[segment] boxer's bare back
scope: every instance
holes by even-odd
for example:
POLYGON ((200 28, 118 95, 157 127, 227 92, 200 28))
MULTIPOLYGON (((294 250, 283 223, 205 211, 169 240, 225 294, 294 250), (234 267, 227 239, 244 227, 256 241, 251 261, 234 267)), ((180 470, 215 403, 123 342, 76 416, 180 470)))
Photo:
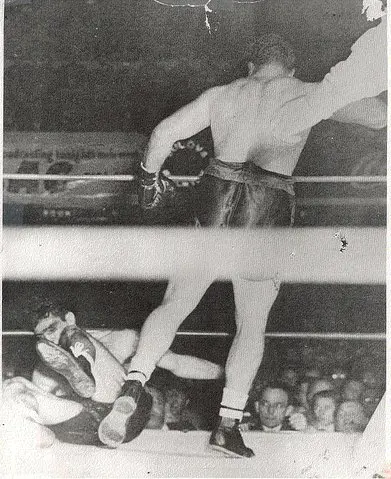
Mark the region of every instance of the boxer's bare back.
POLYGON ((215 157, 225 162, 237 162, 242 163, 250 161, 263 168, 280 174, 291 175, 296 165, 310 130, 303 132, 300 141, 292 145, 275 138, 272 131, 271 122, 279 108, 288 102, 306 94, 315 84, 304 83, 294 78, 284 68, 274 66, 264 67, 262 72, 238 80, 226 85, 210 88, 199 97, 164 120, 155 128, 145 155, 144 165, 148 171, 155 171, 159 169, 170 152, 171 145, 179 139, 190 137, 207 127, 211 127, 215 151, 215 157))
POLYGON ((223 162, 245 162, 250 161, 263 168, 280 174, 291 175, 308 136, 309 130, 303 133, 300 142, 293 145, 286 144, 274 137, 271 126, 271 118, 282 105, 291 100, 305 94, 312 85, 304 83, 294 78, 289 77, 265 78, 250 76, 221 87, 216 87, 210 97, 209 108, 211 126, 215 149, 215 156, 223 162))

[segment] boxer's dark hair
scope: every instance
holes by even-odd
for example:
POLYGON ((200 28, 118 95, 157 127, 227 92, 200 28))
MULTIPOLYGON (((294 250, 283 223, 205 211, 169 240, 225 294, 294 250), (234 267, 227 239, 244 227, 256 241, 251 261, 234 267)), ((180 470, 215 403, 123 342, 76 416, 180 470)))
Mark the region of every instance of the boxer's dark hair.
POLYGON ((279 35, 272 33, 262 35, 248 45, 246 49, 245 58, 247 62, 252 62, 258 70, 262 66, 274 62, 281 63, 287 70, 291 70, 294 68, 296 59, 293 47, 279 35))
POLYGON ((35 328, 39 322, 41 320, 49 316, 51 313, 59 317, 65 322, 65 316, 69 310, 65 308, 61 303, 55 300, 48 299, 44 299, 30 305, 29 312, 29 316, 32 328, 35 328))

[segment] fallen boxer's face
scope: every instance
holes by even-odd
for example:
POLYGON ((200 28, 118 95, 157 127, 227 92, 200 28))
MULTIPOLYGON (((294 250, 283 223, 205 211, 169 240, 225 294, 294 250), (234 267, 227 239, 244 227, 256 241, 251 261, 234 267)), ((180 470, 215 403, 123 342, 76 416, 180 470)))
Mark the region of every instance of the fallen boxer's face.
POLYGON ((41 319, 38 323, 34 330, 35 335, 43 337, 49 341, 58 344, 61 335, 64 329, 67 325, 67 322, 63 320, 58 316, 50 312, 47 317, 41 319))

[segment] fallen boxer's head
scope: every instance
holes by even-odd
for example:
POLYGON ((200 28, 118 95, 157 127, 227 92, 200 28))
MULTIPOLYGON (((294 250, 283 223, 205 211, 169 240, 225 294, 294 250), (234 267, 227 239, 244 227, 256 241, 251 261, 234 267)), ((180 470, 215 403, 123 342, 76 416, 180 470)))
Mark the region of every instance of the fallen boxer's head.
POLYGON ((76 321, 73 313, 67 310, 57 303, 49 301, 40 304, 32 313, 33 318, 32 318, 35 325, 34 330, 34 335, 42 337, 58 345, 61 334, 67 326, 74 325, 76 321))

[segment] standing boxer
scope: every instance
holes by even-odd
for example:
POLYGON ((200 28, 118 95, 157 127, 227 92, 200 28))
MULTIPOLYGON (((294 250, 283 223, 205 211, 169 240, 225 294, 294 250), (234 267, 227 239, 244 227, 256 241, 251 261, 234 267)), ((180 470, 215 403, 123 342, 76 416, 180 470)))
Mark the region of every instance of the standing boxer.
MULTIPOLYGON (((269 34, 261 37, 249 47, 247 56, 249 75, 227 85, 212 88, 159 124, 152 134, 141 169, 140 203, 143 208, 165 207, 175 189, 172 182, 159 171, 175 140, 190 137, 210 125, 213 136, 216 158, 211 161, 201 180, 196 207, 199 223, 203 226, 218 227, 267 228, 292 225, 294 198, 292 174, 310 130, 305 131, 296 145, 288 145, 274 138, 271 119, 283 104, 306 93, 315 86, 293 79, 295 56, 290 45, 277 35, 269 34)), ((250 281, 238 276, 232 278, 236 309, 236 332, 226 364, 226 386, 223 392, 218 423, 210 439, 210 446, 229 455, 239 457, 253 457, 253 451, 245 446, 238 427, 241 419, 251 385, 262 359, 264 347, 264 336, 268 314, 278 294, 279 287, 275 271, 268 271, 263 281, 250 281)), ((133 359, 122 393, 121 403, 127 398, 128 418, 137 408, 137 402, 159 359, 170 346, 181 323, 196 306, 214 278, 210 277, 183 277, 171 278, 162 303, 148 318, 143 326, 137 352, 133 359)), ((385 114, 385 106, 378 99, 367 100, 366 108, 341 113, 340 119, 367 125, 378 125, 385 114)), ((105 423, 112 423, 110 413, 105 423)), ((115 420, 111 428, 115 437, 115 420)))

